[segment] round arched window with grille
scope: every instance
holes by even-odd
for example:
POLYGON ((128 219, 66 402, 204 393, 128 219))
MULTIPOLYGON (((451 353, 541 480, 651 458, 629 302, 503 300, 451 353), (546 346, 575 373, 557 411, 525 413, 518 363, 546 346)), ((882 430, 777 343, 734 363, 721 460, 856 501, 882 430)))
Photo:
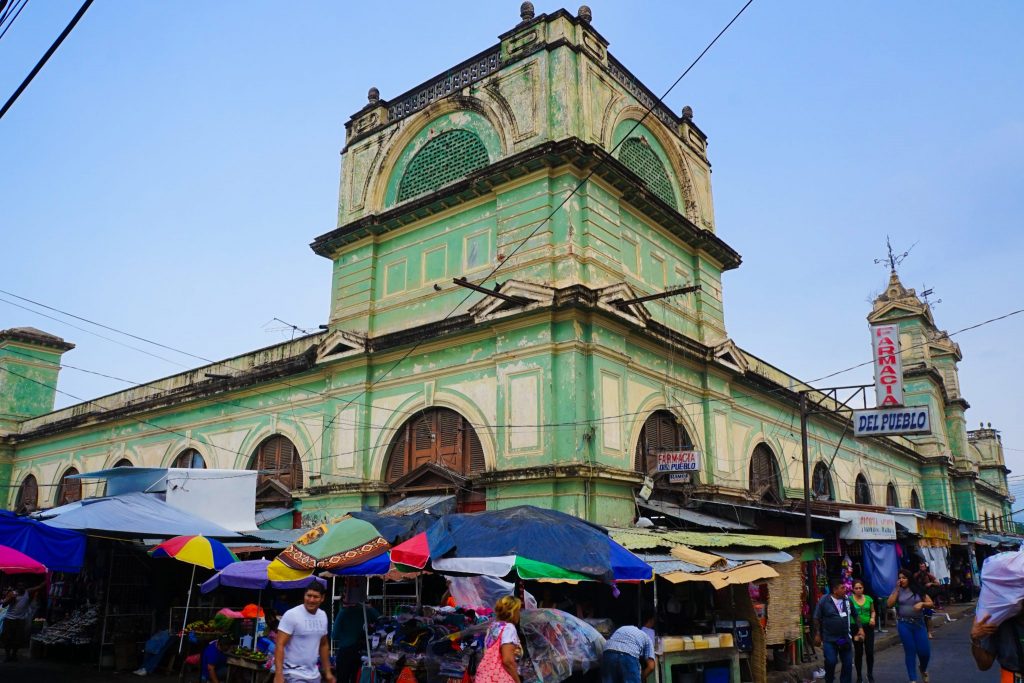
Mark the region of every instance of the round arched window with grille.
POLYGON ((780 471, 774 454, 766 444, 757 444, 751 456, 749 472, 750 492, 757 500, 767 503, 781 503, 783 499, 780 471))
POLYGON ((64 472, 58 485, 55 497, 55 506, 59 506, 81 500, 82 496, 82 484, 80 479, 70 479, 69 477, 80 474, 76 467, 70 467, 64 472))
POLYGON ((916 489, 912 489, 910 499, 911 503, 911 507, 915 509, 922 509, 920 499, 916 489))
MULTIPOLYGON (((673 414, 666 410, 660 410, 651 414, 644 422, 634 453, 634 470, 644 474, 650 474, 656 472, 659 453, 671 451, 688 450, 693 448, 691 440, 685 429, 678 422, 673 414)), ((695 478, 698 473, 691 473, 695 478)))
POLYGON ((286 437, 279 435, 275 435, 262 442, 254 454, 250 468, 258 470, 257 489, 266 481, 274 481, 289 491, 303 489, 303 471, 300 457, 293 443, 286 437))
POLYGON ((34 511, 38 509, 38 483, 34 475, 29 474, 22 480, 17 493, 15 504, 15 511, 19 514, 23 514, 34 511))
POLYGON ((176 457, 171 466, 174 468, 195 469, 205 469, 206 465, 205 461, 200 452, 192 447, 183 451, 176 457))
POLYGON ((889 507, 900 507, 898 491, 894 483, 890 482, 887 486, 886 495, 886 505, 889 507))
POLYGON ((815 466, 812 479, 812 492, 815 500, 824 501, 832 501, 835 499, 832 478, 828 468, 824 462, 818 462, 815 466))
POLYGON ((872 500, 870 487, 866 478, 863 474, 858 474, 855 481, 855 503, 858 504, 868 505, 872 504, 872 500))
POLYGON ((431 408, 417 414, 405 422, 396 432, 389 449, 384 475, 385 480, 392 484, 420 466, 431 463, 469 477, 485 472, 486 466, 484 452, 479 438, 471 424, 459 412, 446 408, 431 408))

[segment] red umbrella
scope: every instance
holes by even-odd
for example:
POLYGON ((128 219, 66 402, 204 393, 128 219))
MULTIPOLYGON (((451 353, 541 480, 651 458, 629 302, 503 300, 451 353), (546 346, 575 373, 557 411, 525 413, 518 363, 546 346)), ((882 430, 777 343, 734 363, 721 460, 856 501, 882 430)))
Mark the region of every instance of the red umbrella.
POLYGON ((4 545, 0 545, 0 573, 12 574, 23 573, 44 573, 48 570, 44 565, 13 548, 4 545))

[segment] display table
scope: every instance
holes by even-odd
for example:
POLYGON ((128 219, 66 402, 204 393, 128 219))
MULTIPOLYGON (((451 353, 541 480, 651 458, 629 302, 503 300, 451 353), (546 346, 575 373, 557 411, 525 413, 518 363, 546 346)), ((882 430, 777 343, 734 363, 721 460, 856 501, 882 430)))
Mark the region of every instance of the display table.
POLYGON ((729 683, 741 683, 740 664, 741 656, 746 656, 734 647, 674 651, 666 652, 657 656, 661 683, 673 683, 671 667, 683 664, 706 664, 716 662, 728 662, 730 671, 729 683))
POLYGON ((228 655, 227 657, 228 669, 226 680, 229 683, 262 683, 272 679, 272 673, 265 668, 263 663, 255 662, 247 659, 228 655))

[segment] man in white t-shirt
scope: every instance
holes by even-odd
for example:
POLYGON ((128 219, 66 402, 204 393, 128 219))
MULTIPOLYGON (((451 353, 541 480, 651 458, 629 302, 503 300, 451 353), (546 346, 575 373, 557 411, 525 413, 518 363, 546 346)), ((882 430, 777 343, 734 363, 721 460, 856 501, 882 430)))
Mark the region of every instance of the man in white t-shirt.
POLYGON ((329 661, 328 618, 319 608, 324 599, 325 589, 318 583, 312 583, 305 591, 303 604, 288 610, 280 619, 275 650, 275 672, 274 683, 320 683, 321 673, 317 666, 318 656, 322 667, 324 679, 329 683, 336 683, 329 661))

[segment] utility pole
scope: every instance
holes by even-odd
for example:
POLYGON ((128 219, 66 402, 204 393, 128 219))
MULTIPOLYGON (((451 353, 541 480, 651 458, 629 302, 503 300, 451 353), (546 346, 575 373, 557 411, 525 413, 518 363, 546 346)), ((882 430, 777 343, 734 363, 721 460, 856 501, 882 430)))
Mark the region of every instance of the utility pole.
POLYGON ((799 397, 801 428, 801 442, 803 477, 805 517, 805 538, 812 538, 812 519, 810 501, 810 478, 807 423, 808 419, 808 400, 806 392, 801 391, 799 397))

